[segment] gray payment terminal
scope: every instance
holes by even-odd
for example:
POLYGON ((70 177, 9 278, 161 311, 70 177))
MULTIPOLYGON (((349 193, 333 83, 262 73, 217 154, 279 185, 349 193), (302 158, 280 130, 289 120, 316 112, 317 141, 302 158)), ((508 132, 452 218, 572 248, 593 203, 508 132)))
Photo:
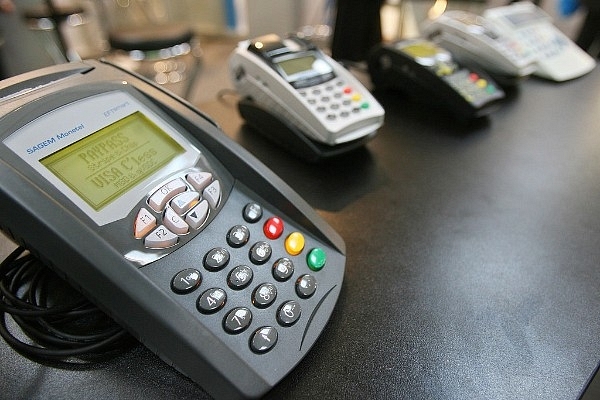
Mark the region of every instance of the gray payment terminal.
POLYGON ((0 227, 14 241, 26 247, 169 364, 188 376, 216 398, 259 398, 280 381, 304 357, 322 332, 333 310, 341 288, 345 264, 345 242, 290 187, 245 150, 225 136, 213 122, 189 104, 137 76, 102 61, 87 61, 49 67, 0 82, 0 227))

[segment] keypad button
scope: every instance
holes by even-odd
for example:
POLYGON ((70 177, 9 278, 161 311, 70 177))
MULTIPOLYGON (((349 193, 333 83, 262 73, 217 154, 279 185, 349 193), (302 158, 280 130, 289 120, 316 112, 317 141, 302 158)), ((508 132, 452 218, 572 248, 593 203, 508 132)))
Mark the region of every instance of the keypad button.
POLYGON ((232 269, 228 276, 227 282, 229 287, 235 290, 239 290, 244 288, 249 285, 253 278, 253 272, 251 268, 245 265, 239 265, 232 269))
POLYGON ((203 198, 207 200, 212 209, 215 209, 220 199, 221 194, 221 190, 220 183, 217 179, 208 186, 203 190, 203 198))
POLYGON ((210 288, 201 294, 197 301, 197 308, 201 313, 208 314, 214 313, 218 311, 225 305, 227 297, 225 291, 219 288, 210 288))
POLYGON ((209 208, 208 203, 205 199, 198 204, 185 216, 185 220, 187 224, 189 224, 192 228, 197 229, 205 222, 208 214, 209 208))
POLYGON ((189 210, 195 205, 197 204, 200 196, 198 192, 191 191, 187 191, 174 197, 169 203, 173 210, 180 215, 182 215, 189 210))
POLYGON ((317 282, 313 275, 306 274, 301 276, 297 279, 295 288, 298 296, 302 298, 308 298, 312 296, 315 292, 317 287, 317 282))
POLYGON ((283 232, 284 228, 284 224, 282 220, 278 217, 275 216, 268 219, 263 226, 263 231, 265 235, 268 239, 274 240, 280 237, 283 232))
POLYGON ((281 281, 285 281, 291 277, 294 271, 294 265, 292 261, 288 258, 279 258, 273 265, 272 275, 276 280, 281 281))
POLYGON ((319 248, 314 248, 308 253, 307 258, 307 263, 309 268, 314 271, 319 271, 325 266, 326 262, 326 254, 323 249, 319 248))
POLYGON ((178 236, 172 232, 163 225, 161 225, 153 231, 144 239, 144 245, 149 248, 167 248, 172 246, 178 243, 178 236))
POLYGON ((178 178, 171 181, 167 183, 160 188, 149 197, 148 203, 154 210, 158 212, 162 211, 168 202, 171 199, 178 194, 183 192, 187 189, 187 185, 185 183, 182 179, 178 178))
POLYGON ((202 276, 200 272, 193 268, 189 268, 181 271, 174 276, 171 283, 171 287, 173 291, 180 294, 184 294, 189 293, 193 291, 200 286, 202 280, 202 276))
POLYGON ((263 283, 257 287, 254 291, 252 295, 252 301, 255 306, 259 308, 265 308, 269 306, 273 303, 276 298, 277 294, 277 290, 274 284, 268 283, 263 283))
POLYGON ((262 218, 262 214, 263 214, 262 208, 259 204, 255 203, 247 203, 243 210, 243 217, 245 221, 250 223, 254 223, 258 221, 262 218))
POLYGON ((248 242, 250 235, 250 231, 246 226, 242 225, 236 225, 229 230, 226 236, 227 243, 232 247, 237 248, 244 246, 248 242))
POLYGON ((277 322, 283 326, 291 326, 297 322, 301 315, 301 306, 297 301, 291 300, 287 301, 280 306, 277 312, 277 322))
POLYGON ((262 241, 254 244, 251 248, 249 252, 249 257, 253 264, 261 265, 267 262, 270 258, 272 254, 272 249, 269 243, 262 241))
POLYGON ((157 226, 157 218, 145 208, 141 208, 138 212, 134 224, 134 237, 139 240, 157 226))
POLYGON ((253 333, 250 340, 250 346, 251 350, 257 353, 265 353, 272 349, 276 344, 278 339, 278 335, 277 330, 273 327, 266 326, 260 328, 253 333))
POLYGON ((183 235, 189 232, 189 226, 171 207, 167 207, 164 213, 163 222, 168 229, 175 233, 179 235, 183 235))
POLYGON ((286 238, 285 243, 285 248, 289 255, 295 256, 301 253, 304 248, 305 242, 304 236, 299 232, 293 232, 286 238))
POLYGON ((201 192, 211 183, 212 179, 212 174, 208 172, 200 171, 190 173, 186 176, 186 180, 199 192, 201 192))
POLYGON ((206 269, 210 271, 216 271, 220 270, 226 266, 229 262, 230 256, 229 252, 224 248, 218 247, 220 248, 213 248, 205 255, 204 259, 203 264, 206 269))
POLYGON ((252 314, 250 310, 245 307, 237 307, 228 312, 223 322, 223 326, 225 331, 231 334, 237 334, 242 332, 247 329, 250 324, 252 320, 252 314))

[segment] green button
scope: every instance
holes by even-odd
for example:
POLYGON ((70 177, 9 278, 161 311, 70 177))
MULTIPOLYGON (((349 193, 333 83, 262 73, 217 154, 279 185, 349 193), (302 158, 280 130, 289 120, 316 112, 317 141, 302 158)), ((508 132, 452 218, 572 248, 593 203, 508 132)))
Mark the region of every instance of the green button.
POLYGON ((324 267, 326 263, 326 255, 324 251, 320 248, 314 248, 308 253, 307 258, 307 263, 309 268, 314 271, 318 271, 324 267))

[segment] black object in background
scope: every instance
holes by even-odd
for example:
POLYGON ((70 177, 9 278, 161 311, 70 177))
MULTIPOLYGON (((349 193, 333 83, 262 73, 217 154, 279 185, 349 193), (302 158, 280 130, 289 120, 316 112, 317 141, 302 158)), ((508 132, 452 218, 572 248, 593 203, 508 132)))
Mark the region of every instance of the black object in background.
POLYGON ((581 4, 587 9, 587 13, 578 36, 575 43, 588 52, 592 56, 598 58, 600 57, 600 3, 595 0, 581 0, 581 4))
POLYGON ((357 0, 338 0, 337 5, 336 18, 331 49, 333 58, 337 60, 360 61, 366 60, 368 53, 372 47, 382 42, 380 9, 383 4, 382 0, 371 1, 357 0))

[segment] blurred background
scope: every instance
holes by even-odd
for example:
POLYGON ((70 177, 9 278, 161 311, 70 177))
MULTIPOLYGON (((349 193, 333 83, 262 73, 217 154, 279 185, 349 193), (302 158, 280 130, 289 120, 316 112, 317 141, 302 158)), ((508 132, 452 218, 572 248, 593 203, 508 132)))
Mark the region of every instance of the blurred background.
MULTIPOLYGON (((293 32, 308 36, 327 51, 330 45, 336 18, 336 2, 331 0, 204 0, 12 0, 12 4, 0 14, 0 72, 4 78, 46 66, 73 60, 104 57, 147 76, 196 104, 213 99, 217 92, 228 85, 226 59, 239 40, 268 33, 283 35, 293 32)), ((448 9, 464 9, 477 13, 488 7, 506 5, 510 0, 473 0, 469 1, 437 0, 386 0, 381 5, 381 33, 384 41, 417 36, 422 22, 448 9)), ((576 38, 587 10, 583 6, 566 16, 560 12, 558 0, 541 0, 537 4, 553 17, 556 25, 572 39, 576 38)), ((10 0, 0 0, 0 4, 10 4, 10 0)), ((354 21, 358 26, 365 21, 354 21)))

